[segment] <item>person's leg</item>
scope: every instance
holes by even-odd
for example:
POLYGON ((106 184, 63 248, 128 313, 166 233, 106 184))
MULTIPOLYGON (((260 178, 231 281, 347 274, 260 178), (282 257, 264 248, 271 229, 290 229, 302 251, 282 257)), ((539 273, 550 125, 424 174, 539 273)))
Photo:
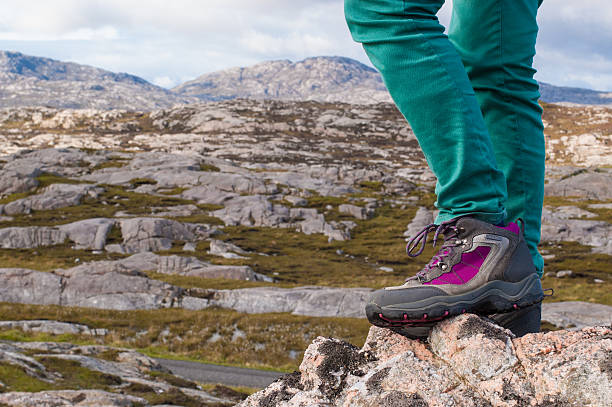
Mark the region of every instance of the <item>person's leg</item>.
POLYGON ((543 293, 529 250, 517 224, 512 223, 505 227, 495 226, 505 221, 506 181, 496 162, 492 143, 474 91, 460 57, 435 16, 444 0, 345 0, 345 14, 354 39, 361 43, 373 64, 381 73, 394 101, 411 125, 428 162, 438 179, 436 190, 440 212, 435 225, 429 225, 410 242, 407 252, 414 256, 422 253, 422 248, 415 253, 418 245, 425 242, 429 233, 435 230, 434 243, 439 234, 444 235, 444 242, 440 250, 420 272, 400 286, 375 291, 366 307, 366 315, 372 324, 389 327, 428 325, 435 321, 465 312, 470 312, 488 315, 528 307, 541 301, 543 293))
POLYGON ((532 66, 538 29, 536 16, 540 0, 454 0, 449 38, 461 56, 482 111, 492 141, 498 167, 506 177, 508 198, 505 204, 509 220, 521 218, 525 221, 525 237, 538 273, 542 275, 543 261, 537 249, 540 237, 541 216, 543 199, 545 150, 538 85, 533 78, 535 71, 532 66))
POLYGON ((505 220, 506 181, 503 174, 497 167, 492 144, 477 100, 459 55, 444 33, 444 29, 437 20, 436 13, 443 4, 444 0, 345 0, 346 19, 354 39, 362 44, 373 65, 379 70, 394 101, 413 129, 430 167, 438 179, 436 187, 437 205, 441 211, 435 223, 439 224, 462 215, 471 215, 486 222, 498 224, 505 220))

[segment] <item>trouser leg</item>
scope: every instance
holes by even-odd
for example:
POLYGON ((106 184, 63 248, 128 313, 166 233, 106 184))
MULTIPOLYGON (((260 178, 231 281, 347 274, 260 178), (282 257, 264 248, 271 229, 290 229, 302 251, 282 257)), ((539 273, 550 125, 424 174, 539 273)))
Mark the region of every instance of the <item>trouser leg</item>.
POLYGON ((508 197, 505 205, 509 221, 521 217, 525 222, 525 237, 540 276, 543 269, 543 260, 537 249, 540 238, 541 217, 543 198, 545 149, 541 115, 542 110, 538 103, 539 95, 538 84, 533 78, 535 71, 532 66, 538 29, 536 16, 540 0, 454 0, 449 37, 462 59, 479 103, 492 143, 498 168, 504 173, 508 197))
POLYGON ((492 144, 476 97, 459 55, 445 34, 435 15, 444 2, 443 0, 345 0, 345 13, 353 38, 362 44, 373 65, 379 70, 391 95, 399 109, 411 125, 430 167, 438 179, 436 187, 437 200, 436 204, 440 210, 437 223, 449 220, 461 215, 472 215, 482 220, 495 224, 505 220, 506 183, 503 173, 498 169, 492 144))

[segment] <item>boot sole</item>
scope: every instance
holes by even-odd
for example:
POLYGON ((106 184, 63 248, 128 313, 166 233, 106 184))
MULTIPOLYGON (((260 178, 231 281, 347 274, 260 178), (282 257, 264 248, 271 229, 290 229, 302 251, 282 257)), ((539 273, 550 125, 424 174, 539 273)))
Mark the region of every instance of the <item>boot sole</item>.
POLYGON ((411 337, 424 337, 427 330, 440 321, 449 317, 466 313, 488 315, 507 312, 528 307, 543 300, 544 295, 539 277, 533 274, 520 281, 515 283, 497 280, 488 283, 471 291, 457 295, 436 296, 411 303, 395 304, 382 307, 374 303, 366 304, 366 315, 371 324, 382 327, 393 328, 400 333, 403 329, 413 333, 411 337), (424 329, 408 329, 413 327, 418 327, 424 329))

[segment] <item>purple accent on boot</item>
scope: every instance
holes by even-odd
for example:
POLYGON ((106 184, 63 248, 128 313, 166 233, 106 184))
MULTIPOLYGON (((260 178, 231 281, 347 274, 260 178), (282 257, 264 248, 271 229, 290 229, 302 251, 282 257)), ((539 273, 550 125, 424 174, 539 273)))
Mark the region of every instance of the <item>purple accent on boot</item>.
POLYGON ((452 284, 459 285, 464 284, 471 280, 478 272, 484 261, 488 255, 491 249, 489 246, 479 246, 474 251, 462 254, 460 263, 453 266, 451 272, 446 273, 431 281, 423 283, 425 285, 437 285, 452 284))
POLYGON ((517 223, 514 223, 512 222, 508 224, 509 225, 504 227, 498 226, 496 227, 500 227, 498 228, 503 229, 514 233, 518 235, 520 230, 520 229, 517 223))

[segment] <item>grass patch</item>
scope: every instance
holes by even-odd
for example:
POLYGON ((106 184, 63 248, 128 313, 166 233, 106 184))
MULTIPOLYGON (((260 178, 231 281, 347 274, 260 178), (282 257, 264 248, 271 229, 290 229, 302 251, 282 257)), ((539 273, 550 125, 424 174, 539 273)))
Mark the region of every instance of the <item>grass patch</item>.
POLYGON ((177 187, 170 189, 166 189, 158 190, 157 192, 164 195, 178 195, 188 189, 189 188, 183 187, 177 187))
POLYGON ((201 289, 229 289, 248 288, 264 286, 271 286, 292 287, 296 285, 292 284, 276 284, 263 282, 217 278, 208 278, 159 273, 153 271, 145 272, 145 273, 149 278, 160 281, 186 289, 200 288, 201 289))
POLYGON ((126 255, 105 252, 98 254, 85 250, 76 250, 71 248, 71 244, 63 244, 54 246, 29 249, 0 249, 0 263, 2 268, 24 268, 41 271, 50 271, 57 268, 69 268, 74 267, 82 263, 91 261, 114 260, 126 257, 126 255), (78 263, 74 259, 79 259, 78 263))
MULTIPOLYGON (((69 307, 0 303, 0 320, 46 319, 86 324, 92 328, 109 328, 109 334, 103 337, 91 338, 82 337, 88 343, 139 349, 148 355, 246 367, 290 371, 297 369, 305 349, 317 336, 333 337, 345 340, 362 347, 369 328, 368 320, 353 318, 324 318, 297 316, 284 313, 264 314, 243 314, 231 310, 211 309, 196 311, 173 309, 122 311, 69 307), (161 334, 166 330, 170 331, 168 335, 161 334), (234 332, 243 332, 238 337, 234 332)), ((22 333, 26 338, 30 333, 22 333)))
POLYGON ((45 356, 35 358, 44 365, 48 371, 60 373, 62 377, 55 385, 56 389, 104 389, 108 391, 109 387, 118 385, 122 383, 121 378, 117 376, 99 372, 82 367, 79 362, 72 360, 68 360, 51 356, 45 356))
POLYGON ((586 199, 581 197, 558 197, 544 196, 544 205, 550 207, 554 208, 562 206, 573 206, 590 212, 596 214, 596 217, 586 218, 581 218, 586 220, 603 221, 612 223, 612 209, 600 208, 591 208, 588 206, 595 204, 611 203, 612 201, 602 201, 590 199, 586 199))
POLYGON ((95 171, 107 168, 121 168, 129 164, 130 158, 115 157, 107 161, 101 163, 97 165, 92 168, 92 172, 95 171))
POLYGON ((549 302, 568 301, 584 301, 612 305, 612 270, 610 266, 612 262, 612 256, 602 254, 592 253, 590 247, 573 242, 564 242, 557 244, 547 244, 540 246, 546 253, 556 255, 551 259, 545 261, 545 272, 555 272, 563 270, 573 270, 573 276, 564 278, 550 277, 543 277, 542 284, 544 288, 554 288, 554 297, 547 297, 545 301, 549 302), (601 279, 605 283, 595 283, 594 279, 601 279))
POLYGON ((138 186, 145 185, 156 185, 157 181, 153 179, 149 178, 135 178, 131 180, 130 179, 129 185, 130 183, 131 188, 137 188, 138 186))
POLYGON ((0 381, 6 385, 0 392, 7 391, 5 392, 13 391, 36 392, 50 390, 54 390, 55 388, 53 384, 40 380, 29 375, 20 367, 4 362, 0 362, 0 381))

